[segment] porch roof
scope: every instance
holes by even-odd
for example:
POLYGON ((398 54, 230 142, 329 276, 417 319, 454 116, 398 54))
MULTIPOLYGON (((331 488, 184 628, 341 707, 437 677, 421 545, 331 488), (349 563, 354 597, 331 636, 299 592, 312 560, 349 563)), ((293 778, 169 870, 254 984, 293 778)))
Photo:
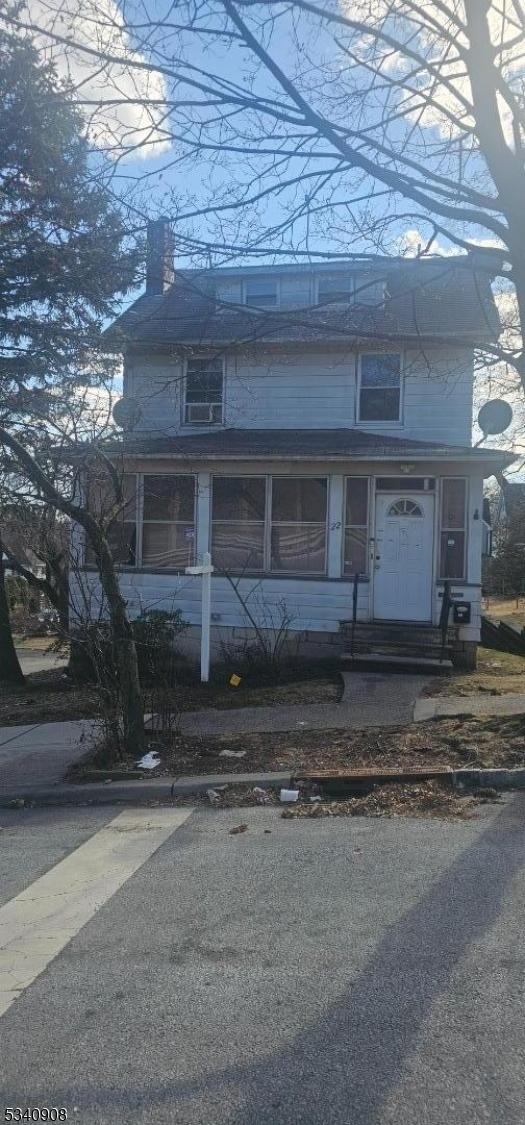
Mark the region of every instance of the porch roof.
POLYGON ((331 461, 358 459, 396 460, 409 458, 413 460, 466 460, 470 462, 489 463, 493 469, 505 468, 515 459, 513 454, 507 451, 426 442, 350 428, 333 430, 269 429, 225 429, 202 433, 183 433, 171 436, 142 433, 124 435, 122 442, 112 446, 107 451, 145 458, 169 458, 175 460, 265 460, 269 459, 331 461))

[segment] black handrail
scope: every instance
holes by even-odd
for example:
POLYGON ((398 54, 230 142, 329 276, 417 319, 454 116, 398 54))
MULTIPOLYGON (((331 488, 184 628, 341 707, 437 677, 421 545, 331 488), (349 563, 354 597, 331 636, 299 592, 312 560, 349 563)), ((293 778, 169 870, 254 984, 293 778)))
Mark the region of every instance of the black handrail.
POLYGON ((359 577, 360 577, 359 573, 355 573, 354 576, 352 600, 352 624, 351 633, 350 652, 350 656, 353 656, 354 642, 357 615, 358 595, 359 577))
POLYGON ((453 603, 450 592, 451 584, 449 580, 445 580, 444 584, 441 611, 440 615, 441 647, 440 661, 444 661, 445 652, 448 636, 448 631, 450 612, 453 603))

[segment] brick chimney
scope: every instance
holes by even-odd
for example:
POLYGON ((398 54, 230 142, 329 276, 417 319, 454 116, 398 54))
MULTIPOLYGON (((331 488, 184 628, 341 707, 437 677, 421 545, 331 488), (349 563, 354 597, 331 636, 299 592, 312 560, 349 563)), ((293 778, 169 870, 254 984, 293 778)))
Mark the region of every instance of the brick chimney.
POLYGON ((155 220, 148 221, 147 231, 146 292, 149 295, 163 294, 173 284, 175 276, 174 261, 174 242, 169 220, 165 216, 155 220))

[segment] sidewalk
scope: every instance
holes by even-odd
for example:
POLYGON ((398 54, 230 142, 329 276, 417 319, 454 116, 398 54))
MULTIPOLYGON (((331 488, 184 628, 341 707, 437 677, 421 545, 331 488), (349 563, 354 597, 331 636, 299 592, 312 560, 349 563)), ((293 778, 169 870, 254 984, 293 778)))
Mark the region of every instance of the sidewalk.
MULTIPOLYGON (((246 708, 182 713, 178 727, 183 734, 195 737, 233 736, 245 733, 327 729, 332 730, 395 726, 455 715, 504 715, 525 714, 525 694, 494 696, 484 694, 469 697, 417 698, 429 677, 363 673, 343 673, 345 689, 341 703, 246 708)), ((0 728, 0 800, 16 794, 30 799, 31 791, 58 791, 57 787, 71 794, 71 802, 94 799, 106 787, 107 800, 119 800, 118 792, 131 793, 136 787, 137 799, 148 799, 146 793, 166 795, 174 783, 176 794, 191 790, 191 786, 205 788, 217 782, 217 778, 167 778, 130 782, 101 783, 79 786, 60 786, 68 769, 87 754, 96 735, 96 721, 85 720, 0 728)), ((268 777, 285 784, 290 775, 258 775, 253 784, 268 777)), ((221 782, 226 783, 228 775, 221 775, 221 782)), ((240 782, 242 775, 235 774, 236 780, 240 782)))
POLYGON ((75 720, 18 727, 0 727, 0 793, 10 792, 14 789, 56 785, 63 780, 68 768, 87 753, 96 728, 94 720, 75 720))
POLYGON ((455 696, 417 699, 414 708, 414 721, 418 722, 440 717, 467 716, 503 716, 525 714, 525 693, 507 694, 493 696, 489 694, 481 694, 469 696, 455 696))
MULTIPOLYGON (((211 709, 181 714, 178 727, 181 733, 191 737, 210 737, 257 732, 276 732, 315 729, 345 729, 376 726, 401 725, 411 721, 414 703, 429 677, 385 675, 374 673, 343 672, 344 691, 341 703, 242 708, 223 710, 211 709)), ((87 754, 95 737, 96 721, 88 719, 28 726, 0 728, 0 795, 33 788, 52 787, 61 782, 71 766, 87 754)), ((148 726, 154 734, 154 722, 148 726)))

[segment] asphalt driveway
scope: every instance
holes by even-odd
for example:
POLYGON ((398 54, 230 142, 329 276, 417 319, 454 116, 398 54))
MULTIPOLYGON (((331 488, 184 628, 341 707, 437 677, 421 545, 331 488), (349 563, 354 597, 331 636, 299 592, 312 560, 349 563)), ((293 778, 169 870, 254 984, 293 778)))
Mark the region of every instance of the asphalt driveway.
MULTIPOLYGON (((525 796, 508 796, 500 806, 488 806, 471 822, 354 819, 285 822, 273 808, 193 812, 100 907, 0 1019, 2 1046, 0 1070, 6 1105, 65 1106, 77 1122, 165 1122, 192 1125, 251 1125, 305 1122, 309 1125, 479 1125, 522 1125, 524 1118, 525 1011, 523 933, 525 925, 525 796), (232 836, 229 829, 243 821, 248 831, 232 836)), ((0 810, 0 872, 5 904, 65 858, 71 864, 86 845, 102 837, 119 809, 0 810)), ((88 868, 79 859, 79 884, 85 888, 88 868)))

